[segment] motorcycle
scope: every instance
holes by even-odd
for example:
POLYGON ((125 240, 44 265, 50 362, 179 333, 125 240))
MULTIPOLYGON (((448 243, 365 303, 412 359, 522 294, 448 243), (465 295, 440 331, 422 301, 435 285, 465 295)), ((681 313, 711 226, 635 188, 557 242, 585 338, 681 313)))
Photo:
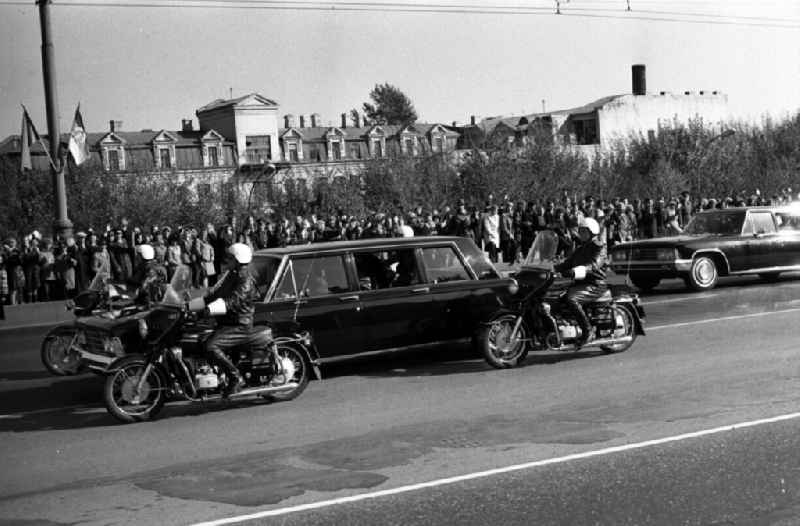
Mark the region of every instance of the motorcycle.
POLYGON ((125 347, 137 343, 138 337, 138 315, 149 308, 145 305, 137 305, 134 300, 135 295, 130 293, 123 285, 111 283, 107 272, 99 272, 95 276, 88 288, 80 293, 73 299, 67 301, 66 308, 75 314, 75 321, 61 324, 50 330, 44 339, 40 348, 40 357, 45 368, 51 373, 58 376, 68 376, 82 373, 88 370, 100 372, 116 357, 124 354, 125 347))
MULTIPOLYGON (((143 346, 142 352, 125 355, 111 363, 105 372, 104 401, 108 412, 117 419, 126 423, 150 420, 158 414, 169 399, 182 399, 194 402, 220 400, 229 382, 235 381, 209 359, 206 349, 206 342, 214 333, 214 322, 192 311, 186 303, 191 279, 188 267, 184 273, 179 267, 168 287, 162 302, 138 322, 143 346)), ((254 327, 255 345, 233 351, 230 357, 247 383, 243 389, 228 396, 232 400, 260 397, 272 401, 288 401, 300 395, 306 388, 312 372, 317 379, 321 379, 317 354, 310 334, 306 330, 273 338, 270 327, 254 327)))
POLYGON ((583 348, 599 348, 607 353, 620 353, 631 347, 639 335, 645 335, 643 321, 645 315, 637 294, 611 286, 601 297, 582 306, 595 330, 595 337, 581 346, 577 343, 582 334, 579 324, 564 302, 565 289, 559 290, 553 287, 557 277, 554 268, 559 237, 552 231, 541 231, 537 236, 519 271, 514 275, 516 292, 512 304, 496 312, 482 325, 477 336, 479 345, 487 362, 495 368, 508 368, 518 366, 531 351, 577 351, 583 348))

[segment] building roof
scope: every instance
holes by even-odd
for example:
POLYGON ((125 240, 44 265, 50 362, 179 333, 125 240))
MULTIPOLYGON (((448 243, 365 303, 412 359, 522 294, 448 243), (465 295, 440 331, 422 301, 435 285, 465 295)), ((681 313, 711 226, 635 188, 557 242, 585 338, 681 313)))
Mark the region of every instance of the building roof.
MULTIPOLYGON (((384 132, 386 137, 391 137, 399 134, 407 127, 404 125, 372 125, 364 127, 347 127, 343 128, 338 126, 278 128, 278 136, 281 137, 290 129, 294 129, 302 135, 303 141, 311 142, 316 140, 321 141, 330 129, 338 129, 344 132, 347 138, 361 138, 367 136, 372 129, 377 126, 381 128, 384 132)), ((438 123, 415 123, 411 126, 421 135, 426 135, 434 128, 441 125, 438 123)), ((443 125, 441 126, 446 135, 454 136, 459 134, 443 125)))
POLYGON ((277 102, 271 99, 269 99, 257 93, 250 93, 240 97, 231 99, 217 99, 196 110, 196 114, 218 109, 237 105, 249 98, 254 98, 263 104, 269 106, 278 106, 277 102))
POLYGON ((574 115, 590 113, 625 95, 611 95, 596 100, 582 106, 572 108, 539 113, 533 113, 524 115, 512 116, 503 116, 491 117, 484 119, 476 125, 482 129, 487 135, 492 132, 497 125, 502 123, 515 129, 519 125, 519 121, 524 118, 530 122, 534 120, 552 115, 574 115))
MULTIPOLYGON (((150 147, 154 138, 158 136, 162 130, 147 130, 145 131, 118 131, 112 132, 125 142, 126 147, 150 147)), ((202 144, 202 137, 208 132, 199 130, 187 131, 176 131, 166 130, 177 138, 176 146, 180 147, 197 145, 202 144)), ((20 135, 10 135, 0 143, 0 155, 20 152, 20 135)), ((90 147, 97 146, 103 138, 109 135, 110 131, 87 133, 87 143, 90 147)), ((44 151, 41 144, 32 144, 31 153, 40 153, 44 151)), ((62 133, 60 143, 67 143, 70 137, 69 133, 62 133)), ((48 135, 41 135, 42 141, 48 143, 48 135)), ((227 144, 233 144, 227 140, 223 142, 227 144)))

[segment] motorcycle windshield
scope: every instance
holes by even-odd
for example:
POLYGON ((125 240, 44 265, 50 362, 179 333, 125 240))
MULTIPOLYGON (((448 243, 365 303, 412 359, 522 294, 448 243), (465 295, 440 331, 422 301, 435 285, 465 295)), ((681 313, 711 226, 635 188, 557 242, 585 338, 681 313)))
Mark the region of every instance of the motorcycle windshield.
POLYGON ((535 240, 529 251, 527 256, 522 266, 540 269, 552 269, 554 264, 559 242, 558 237, 553 231, 547 230, 539 232, 536 236, 535 240))
POLYGON ((191 269, 187 266, 183 265, 176 268, 173 276, 165 292, 161 303, 167 305, 181 305, 191 297, 192 282, 191 269))
POLYGON ((110 280, 110 276, 108 272, 103 271, 99 271, 94 277, 87 289, 89 291, 99 292, 104 290, 107 287, 110 280))

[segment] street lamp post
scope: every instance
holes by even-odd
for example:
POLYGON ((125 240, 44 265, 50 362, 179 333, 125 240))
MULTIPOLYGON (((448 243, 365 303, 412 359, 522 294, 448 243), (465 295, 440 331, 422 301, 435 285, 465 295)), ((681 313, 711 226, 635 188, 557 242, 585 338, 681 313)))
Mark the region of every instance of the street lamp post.
POLYGON ((50 12, 50 6, 53 0, 38 0, 42 43, 41 49, 46 110, 50 152, 53 162, 51 169, 54 192, 55 209, 54 232, 55 236, 65 238, 72 236, 72 224, 68 217, 64 169, 66 162, 60 155, 60 140, 59 117, 56 86, 54 48, 51 35, 50 12))

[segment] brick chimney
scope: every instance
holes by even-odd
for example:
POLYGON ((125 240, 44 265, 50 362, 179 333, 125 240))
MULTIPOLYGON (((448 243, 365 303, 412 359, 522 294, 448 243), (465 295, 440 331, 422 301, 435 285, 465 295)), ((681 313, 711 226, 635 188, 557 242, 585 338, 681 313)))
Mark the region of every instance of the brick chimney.
POLYGON ((284 116, 284 128, 293 128, 295 125, 295 119, 294 115, 290 114, 288 114, 284 116))
POLYGON ((311 127, 320 127, 322 124, 322 120, 320 114, 316 113, 314 113, 310 115, 311 127))
POLYGON ((473 114, 470 118, 470 124, 473 126, 477 125, 476 124, 476 116, 474 115, 473 114))
POLYGON ((343 129, 347 128, 347 115, 346 113, 342 113, 341 116, 341 128, 343 129))
POLYGON ((189 132, 193 131, 193 123, 192 119, 182 119, 182 131, 185 132, 189 132))
POLYGON ((306 116, 301 114, 299 117, 299 127, 301 128, 305 128, 306 126, 306 116))
POLYGON ((353 123, 354 127, 359 128, 363 127, 363 123, 361 114, 356 111, 354 114, 353 119, 353 123))
POLYGON ((109 128, 110 132, 116 132, 121 131, 123 122, 119 120, 110 120, 109 123, 109 128))

